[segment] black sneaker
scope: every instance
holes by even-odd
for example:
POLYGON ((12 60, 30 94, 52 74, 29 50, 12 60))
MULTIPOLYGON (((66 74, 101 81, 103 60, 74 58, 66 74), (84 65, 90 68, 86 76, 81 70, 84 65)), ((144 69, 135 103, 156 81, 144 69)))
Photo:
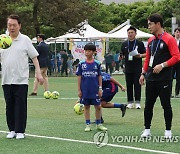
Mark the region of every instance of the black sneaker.
POLYGON ((126 106, 128 105, 124 104, 121 104, 124 105, 120 108, 122 112, 122 117, 124 117, 126 112, 126 106))
POLYGON ((104 123, 104 120, 101 116, 101 123, 104 123))
POLYGON ((37 96, 37 93, 31 92, 33 93, 29 94, 29 96, 37 96))

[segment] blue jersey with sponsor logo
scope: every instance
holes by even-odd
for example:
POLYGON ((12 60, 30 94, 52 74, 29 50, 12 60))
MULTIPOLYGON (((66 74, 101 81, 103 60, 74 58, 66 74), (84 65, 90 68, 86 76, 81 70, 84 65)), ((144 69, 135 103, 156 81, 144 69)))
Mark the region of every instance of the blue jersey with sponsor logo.
POLYGON ((102 77, 102 84, 103 94, 114 93, 114 92, 118 92, 118 85, 117 85, 114 83, 110 81, 111 77, 110 74, 103 72, 101 73, 102 77))
POLYGON ((99 84, 99 79, 98 79, 101 74, 101 69, 100 62, 96 60, 95 60, 91 63, 89 63, 85 61, 81 61, 78 65, 77 72, 76 70, 76 75, 81 76, 81 84, 82 98, 89 99, 94 99, 98 98, 99 84))

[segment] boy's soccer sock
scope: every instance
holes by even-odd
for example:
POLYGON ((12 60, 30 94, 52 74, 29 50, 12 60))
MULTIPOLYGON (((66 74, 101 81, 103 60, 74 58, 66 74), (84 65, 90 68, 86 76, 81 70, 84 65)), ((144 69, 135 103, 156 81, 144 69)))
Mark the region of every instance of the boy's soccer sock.
POLYGON ((124 105, 121 104, 114 103, 114 108, 120 108, 124 105))
POLYGON ((90 120, 86 120, 86 125, 89 125, 90 124, 90 120))
POLYGON ((97 125, 101 123, 101 120, 99 119, 97 119, 96 122, 97 125))

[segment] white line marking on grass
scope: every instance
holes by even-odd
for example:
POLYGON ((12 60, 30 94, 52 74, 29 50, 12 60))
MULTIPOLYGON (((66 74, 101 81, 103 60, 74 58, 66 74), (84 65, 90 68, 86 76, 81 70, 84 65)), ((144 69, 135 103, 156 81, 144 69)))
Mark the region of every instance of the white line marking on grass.
MULTIPOLYGON (((61 100, 78 100, 78 98, 59 98, 54 100, 58 100, 58 99, 61 100)), ((44 99, 46 98, 41 97, 43 98, 28 98, 28 100, 35 100, 40 99, 44 99)), ((54 99, 45 99, 47 100, 52 100, 54 99)))
MULTIPOLYGON (((74 97, 70 98, 69 97, 65 98, 60 98, 62 97, 58 98, 58 99, 63 100, 76 100, 80 99, 78 97, 72 98, 74 97)), ((45 99, 43 96, 41 97, 32 97, 34 98, 28 97, 28 100, 38 100, 45 99)), ((117 99, 122 98, 123 98, 123 99, 128 97, 116 97, 116 96, 113 98, 119 98, 117 99)), ((174 99, 177 100, 176 98, 171 98, 173 101, 174 99)), ((0 98, 0 100, 4 100, 4 98, 0 98)), ((146 97, 142 97, 140 98, 144 98, 146 97)), ((50 100, 52 100, 51 98, 50 100)), ((48 99, 47 98, 47 100, 48 100, 48 99)))
MULTIPOLYGON (((120 145, 114 144, 107 144, 106 146, 121 148, 136 150, 141 151, 151 152, 165 154, 177 154, 179 153, 170 152, 155 150, 148 149, 135 147, 129 146, 120 145)), ((82 143, 91 144, 97 144, 91 141, 87 141, 79 140, 64 138, 54 137, 43 136, 37 135, 28 134, 24 134, 27 136, 38 138, 52 139, 55 140, 67 141, 72 142, 82 143)), ((0 131, 2 133, 9 133, 6 131, 0 131)))
MULTIPOLYGON (((43 96, 41 97, 32 97, 34 98, 29 97, 26 99, 31 100, 38 100, 45 99, 43 96)), ((66 98, 57 98, 60 100, 78 100, 79 98, 78 97, 72 98, 74 97, 70 98, 68 97, 66 98)), ((128 98, 126 97, 113 97, 116 98, 128 98)), ((4 98, 0 98, 2 100, 4 100, 4 98)), ((142 97, 140 98, 144 98, 146 97, 142 97)), ((53 100, 51 99, 49 99, 49 100, 53 100)), ((47 100, 48 100, 48 99, 47 99, 47 100)))
MULTIPOLYGON (((61 98, 55 99, 56 100, 60 99, 61 100, 78 100, 80 98, 77 97, 75 98, 61 98)), ((37 98, 33 97, 35 98, 28 98, 28 100, 39 100, 43 99, 43 100, 46 98, 42 97, 35 97, 37 98)), ((0 98, 0 100, 4 100, 4 98, 0 98)), ((45 99, 47 100, 53 100, 53 99, 45 99)))

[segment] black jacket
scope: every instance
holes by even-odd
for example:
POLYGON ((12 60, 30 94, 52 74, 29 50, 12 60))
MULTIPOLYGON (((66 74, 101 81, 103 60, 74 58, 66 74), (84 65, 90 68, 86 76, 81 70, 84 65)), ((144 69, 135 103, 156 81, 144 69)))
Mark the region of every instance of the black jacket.
POLYGON ((39 54, 38 58, 37 56, 39 62, 40 68, 48 67, 49 61, 48 57, 49 51, 49 46, 44 42, 40 42, 37 46, 37 50, 39 54))

